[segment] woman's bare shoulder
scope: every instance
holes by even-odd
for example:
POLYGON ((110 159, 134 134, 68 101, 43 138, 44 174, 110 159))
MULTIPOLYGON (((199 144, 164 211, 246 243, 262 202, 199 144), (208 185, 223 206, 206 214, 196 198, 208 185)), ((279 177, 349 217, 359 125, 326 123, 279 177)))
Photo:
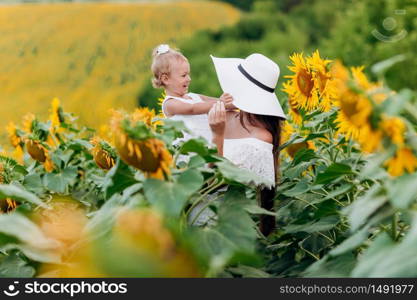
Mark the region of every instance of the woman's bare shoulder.
POLYGON ((252 136, 255 138, 259 139, 268 143, 272 143, 273 142, 273 138, 271 133, 267 130, 263 128, 259 128, 253 132, 252 136))

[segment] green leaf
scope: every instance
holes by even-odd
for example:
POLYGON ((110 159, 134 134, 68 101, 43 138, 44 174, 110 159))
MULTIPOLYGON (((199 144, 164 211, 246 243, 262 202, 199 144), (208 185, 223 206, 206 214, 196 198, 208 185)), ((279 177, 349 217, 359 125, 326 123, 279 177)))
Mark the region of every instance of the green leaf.
POLYGON ((257 186, 262 185, 270 186, 274 182, 269 182, 268 180, 257 175, 256 174, 245 169, 240 168, 228 161, 215 162, 215 165, 218 167, 219 171, 228 182, 229 183, 239 183, 245 185, 253 185, 257 186))
POLYGON ((283 228, 286 234, 287 233, 305 232, 310 233, 330 230, 331 229, 335 227, 340 221, 340 217, 336 215, 332 215, 334 216, 328 216, 320 219, 316 221, 312 221, 307 223, 301 224, 291 224, 283 228))
POLYGON ((293 162, 293 165, 296 165, 300 163, 301 162, 306 162, 316 158, 318 158, 314 151, 315 150, 303 148, 296 152, 293 162))
POLYGON ((364 253, 361 257, 358 263, 352 272, 351 277, 374 277, 373 274, 375 274, 375 269, 379 265, 385 260, 389 257, 390 253, 394 248, 395 244, 390 237, 386 232, 382 232, 372 243, 371 245, 364 253))
POLYGON ((417 256, 415 255, 417 251, 417 214, 414 213, 414 219, 411 226, 411 229, 400 243, 395 243, 387 233, 385 232, 378 236, 361 258, 358 264, 352 274, 355 277, 417 277, 417 256))
POLYGON ((283 177, 285 177, 291 179, 297 178, 313 164, 310 162, 301 162, 294 166, 287 169, 285 170, 287 171, 283 172, 283 177))
POLYGON ((230 187, 224 197, 218 211, 218 220, 216 225, 210 229, 206 228, 199 233, 198 237, 199 243, 211 257, 219 256, 224 258, 224 263, 226 263, 235 256, 242 253, 251 254, 255 254, 255 245, 257 237, 257 232, 255 229, 255 223, 249 215, 243 208, 249 201, 246 197, 243 189, 236 187, 230 187))
POLYGON ((344 255, 333 258, 326 256, 311 265, 302 273, 303 277, 348 277, 351 271, 355 267, 356 259, 354 255, 350 253, 344 255))
POLYGON ((329 255, 333 256, 337 256, 343 254, 356 248, 362 244, 367 238, 369 234, 369 226, 366 226, 349 237, 336 247, 332 249, 329 253, 329 255))
POLYGON ((78 173, 77 171, 77 167, 72 166, 64 169, 59 173, 47 173, 43 178, 43 182, 46 187, 52 191, 59 193, 64 194, 69 192, 69 187, 75 184, 78 173))
POLYGON ((417 196, 417 174, 407 174, 400 177, 394 179, 385 183, 388 191, 388 197, 393 206, 400 209, 404 209, 408 208, 411 203, 416 200, 417 196))
POLYGON ((356 200, 349 206, 344 209, 344 212, 348 214, 348 219, 351 225, 351 232, 355 231, 362 225, 366 222, 368 217, 370 216, 378 209, 387 202, 387 198, 385 194, 381 194, 381 186, 375 185, 363 195, 356 200))
POLYGON ((255 204, 251 204, 253 203, 246 205, 242 208, 246 209, 244 210, 251 214, 256 214, 265 215, 276 216, 276 213, 273 212, 263 208, 262 209, 259 205, 255 204))
POLYGON ((35 173, 27 175, 24 179, 23 184, 29 191, 40 194, 41 193, 44 191, 44 186, 43 186, 41 178, 39 174, 35 173))
POLYGON ((407 103, 411 102, 410 101, 413 97, 413 93, 411 90, 405 89, 400 91, 400 92, 393 95, 391 95, 382 103, 383 105, 383 110, 386 114, 394 116, 395 115, 399 115, 403 110, 407 103))
POLYGON ((195 192, 199 190, 203 183, 204 179, 200 172, 194 169, 190 169, 180 174, 176 181, 172 182, 168 182, 155 179, 147 179, 143 185, 146 198, 149 202, 153 206, 170 216, 178 217, 187 201, 195 192))
POLYGON ((327 184, 340 177, 348 174, 352 174, 351 166, 339 163, 334 163, 328 167, 324 172, 320 173, 317 175, 315 183, 318 184, 327 184))
POLYGON ((203 157, 210 154, 210 152, 207 143, 204 139, 190 139, 181 145, 179 152, 182 154, 187 154, 191 152, 196 153, 203 157))
POLYGON ((191 168, 195 168, 204 167, 206 162, 202 157, 198 155, 195 155, 191 157, 188 163, 188 167, 191 168))
POLYGON ((10 243, 1 245, 2 251, 17 249, 21 250, 28 257, 41 262, 56 262, 60 259, 51 251, 60 245, 58 242, 45 236, 38 226, 26 217, 18 213, 13 213, 11 214, 6 214, 0 215, 0 232, 12 237, 14 237, 22 244, 10 243))
POLYGON ((311 184, 306 180, 304 179, 299 182, 291 189, 284 192, 282 193, 285 195, 289 197, 293 197, 298 195, 306 193, 308 191, 309 191, 311 184))
POLYGON ((3 277, 10 278, 29 278, 35 276, 35 269, 27 264, 16 252, 13 252, 3 258, 0 263, 0 277, 5 278, 3 277))
POLYGON ((388 149, 369 156, 367 158, 367 164, 363 167, 361 172, 359 176, 359 179, 364 179, 369 178, 373 179, 373 176, 380 173, 378 172, 381 168, 381 166, 388 158, 392 157, 395 152, 395 146, 392 146, 388 149))
POLYGON ((269 278, 272 276, 271 275, 262 270, 252 267, 243 265, 239 265, 236 267, 231 267, 227 269, 229 271, 243 278, 269 278))
POLYGON ((350 190, 351 188, 352 190, 353 185, 349 184, 344 184, 342 185, 328 194, 327 196, 320 200, 322 200, 323 201, 331 199, 343 194, 344 194, 350 190))
POLYGON ((3 199, 8 197, 18 201, 25 202, 29 202, 43 207, 47 207, 37 196, 27 191, 22 188, 12 184, 4 185, 6 184, 0 184, 0 198, 3 199))
POLYGON ((407 59, 407 55, 403 54, 399 54, 383 61, 379 62, 375 64, 371 67, 371 71, 376 74, 380 76, 382 75, 390 68, 394 65, 407 59))
POLYGON ((61 263, 61 258, 58 253, 55 249, 45 249, 34 246, 23 244, 14 244, 10 243, 6 245, 1 247, 0 248, 0 252, 6 252, 18 250, 22 252, 26 256, 32 260, 39 262, 46 263, 61 263))
POLYGON ((106 199, 110 199, 114 194, 122 192, 126 188, 139 182, 134 178, 134 173, 128 165, 123 162, 120 158, 118 158, 116 164, 106 175, 104 182, 103 187, 105 194, 106 199))

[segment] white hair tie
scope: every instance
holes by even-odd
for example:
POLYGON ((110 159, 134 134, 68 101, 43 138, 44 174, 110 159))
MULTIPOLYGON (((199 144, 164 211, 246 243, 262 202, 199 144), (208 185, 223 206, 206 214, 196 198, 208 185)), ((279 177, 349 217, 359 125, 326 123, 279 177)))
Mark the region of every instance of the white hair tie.
POLYGON ((167 53, 170 49, 169 45, 165 44, 160 44, 162 45, 159 45, 156 51, 157 56, 158 55, 162 54, 167 53))

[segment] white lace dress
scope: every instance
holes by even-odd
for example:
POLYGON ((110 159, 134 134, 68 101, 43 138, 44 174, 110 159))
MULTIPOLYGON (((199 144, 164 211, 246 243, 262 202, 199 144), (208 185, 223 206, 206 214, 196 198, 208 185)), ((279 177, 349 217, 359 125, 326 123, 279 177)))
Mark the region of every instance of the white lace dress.
MULTIPOLYGON (((225 139, 224 142, 223 155, 240 168, 248 170, 263 178, 267 184, 268 187, 273 187, 275 183, 273 151, 273 145, 256 138, 243 138, 239 139, 225 139)), ((217 192, 212 195, 208 195, 207 199, 194 207, 190 213, 188 220, 193 225, 202 226, 214 224, 214 220, 216 219, 216 215, 208 206, 209 202, 212 202, 217 196, 217 192)))
POLYGON ((239 167, 250 171, 263 178, 266 182, 268 187, 274 186, 275 179, 274 170, 273 145, 269 143, 256 138, 242 138, 238 139, 225 139, 224 142, 223 155, 232 162, 239 167))
POLYGON ((178 97, 170 96, 166 96, 162 104, 162 110, 164 117, 173 120, 183 121, 186 127, 190 130, 190 134, 184 132, 184 137, 175 141, 175 144, 181 141, 185 141, 197 137, 201 137, 205 138, 210 143, 212 139, 212 134, 208 122, 208 114, 188 115, 181 115, 167 116, 166 111, 166 101, 172 98, 171 102, 172 101, 179 101, 190 104, 194 104, 204 102, 198 94, 191 93, 186 94, 193 99, 186 99, 178 97))

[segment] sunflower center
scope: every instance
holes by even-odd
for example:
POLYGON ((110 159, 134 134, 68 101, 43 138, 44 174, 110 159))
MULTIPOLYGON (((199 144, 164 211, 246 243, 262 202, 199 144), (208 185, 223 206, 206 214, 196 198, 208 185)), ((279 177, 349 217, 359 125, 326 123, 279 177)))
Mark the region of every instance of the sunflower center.
POLYGON ((341 101, 340 107, 344 114, 350 119, 358 113, 359 113, 358 106, 357 108, 357 103, 354 101, 341 101))
POLYGON ((324 74, 320 72, 318 74, 317 80, 320 93, 322 93, 324 90, 326 86, 327 82, 329 78, 329 77, 325 75, 327 74, 324 74))
POLYGON ((314 86, 312 75, 305 70, 301 70, 298 75, 297 78, 297 84, 301 92, 307 97, 311 95, 311 92, 314 86))

